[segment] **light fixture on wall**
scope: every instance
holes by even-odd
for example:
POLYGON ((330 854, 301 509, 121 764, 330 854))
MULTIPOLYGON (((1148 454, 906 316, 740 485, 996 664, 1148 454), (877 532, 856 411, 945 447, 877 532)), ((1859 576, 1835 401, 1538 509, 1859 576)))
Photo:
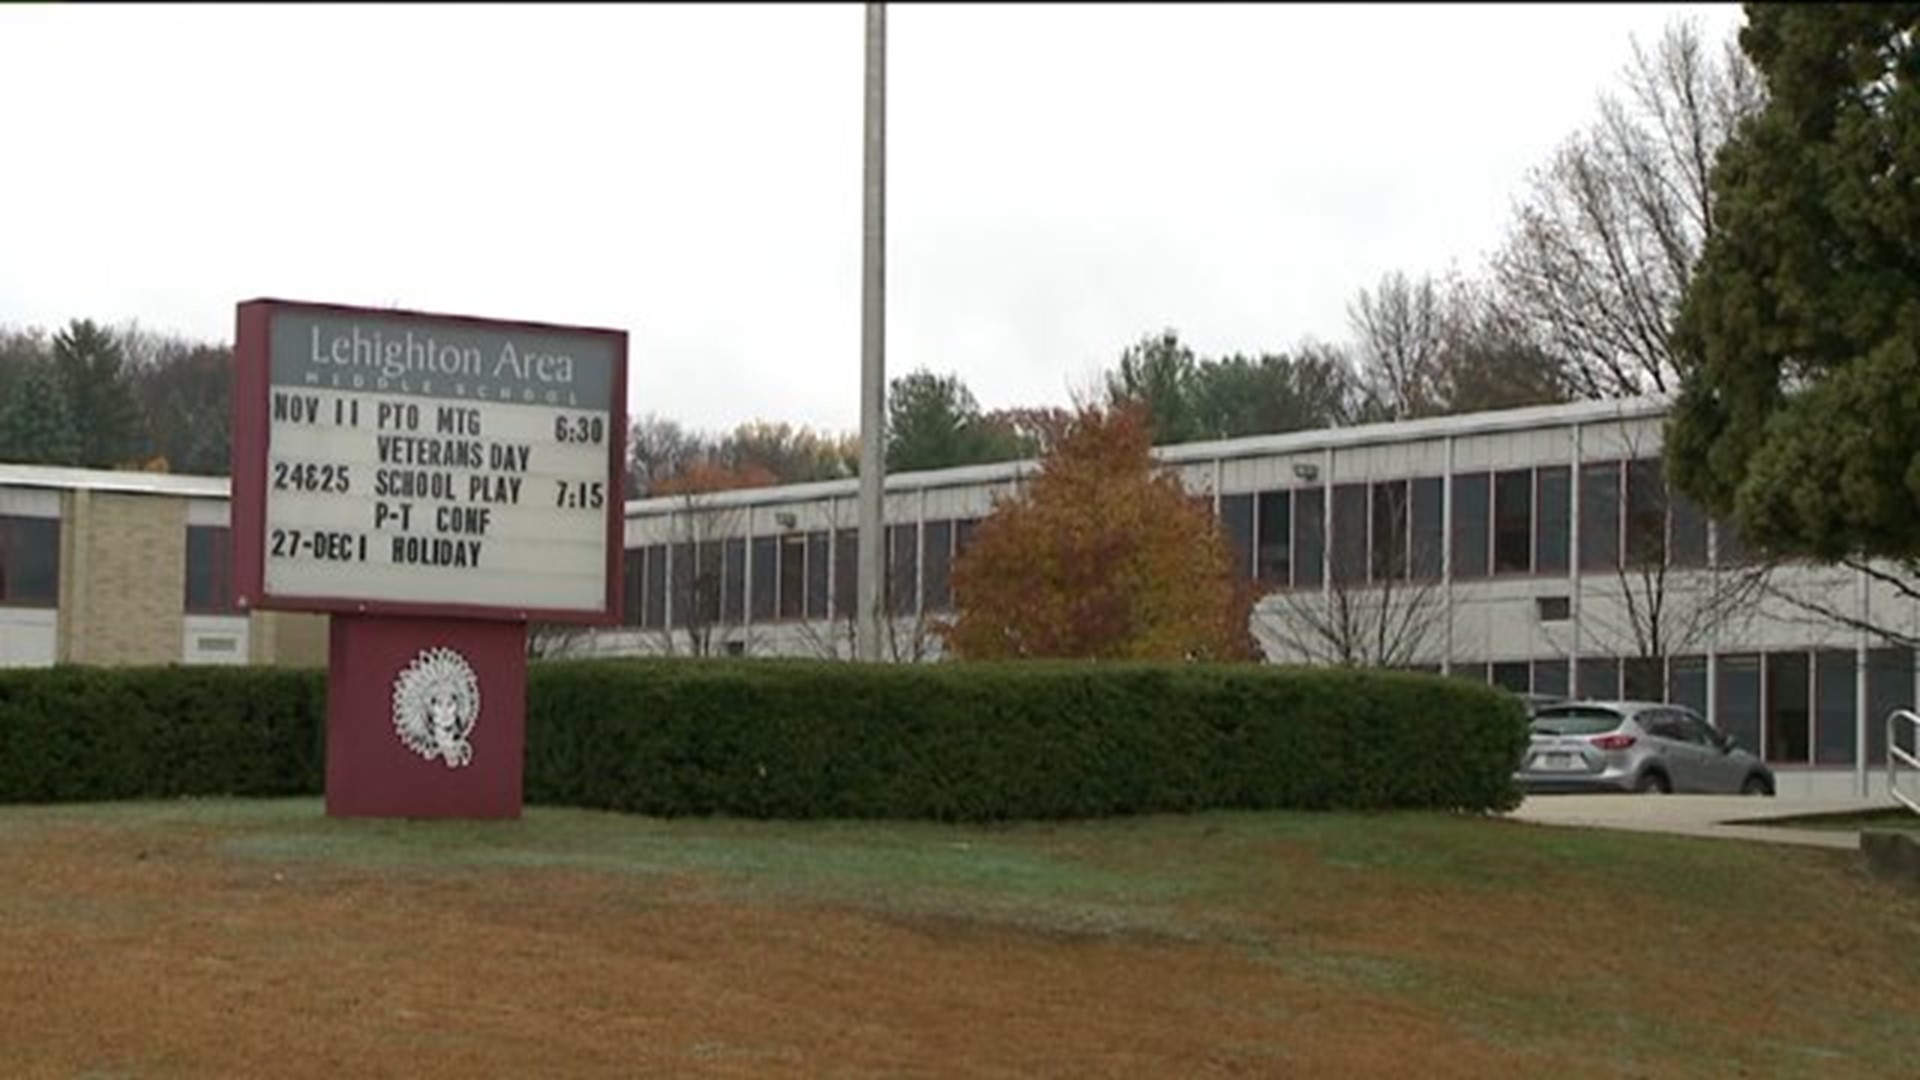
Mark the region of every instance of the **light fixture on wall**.
POLYGON ((1301 461, 1292 464, 1292 470, 1296 478, 1308 482, 1312 482, 1318 479, 1319 473, 1319 466, 1312 462, 1301 461))
POLYGON ((797 524, 797 516, 792 512, 783 511, 775 513, 774 519, 777 524, 784 529, 793 529, 797 524))

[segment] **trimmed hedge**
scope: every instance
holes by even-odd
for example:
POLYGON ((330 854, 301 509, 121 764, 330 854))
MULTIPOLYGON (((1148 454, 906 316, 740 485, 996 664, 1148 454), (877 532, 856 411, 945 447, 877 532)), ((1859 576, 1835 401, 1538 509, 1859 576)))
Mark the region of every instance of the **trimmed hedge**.
POLYGON ((1520 799, 1510 777, 1527 738, 1524 710, 1511 695, 1454 680, 1398 673, 1256 666, 1037 664, 957 664, 870 667, 806 661, 620 661, 537 664, 530 673, 527 799, 665 816, 719 814, 768 818, 923 818, 966 821, 1082 817, 1218 808, 1389 809, 1508 810, 1520 799))
MULTIPOLYGON (((1519 801, 1510 775, 1526 739, 1523 709, 1510 695, 1452 679, 1392 673, 1278 667, 1052 664, 869 666, 810 662, 597 660, 535 663, 530 670, 525 794, 530 803, 572 805, 665 816, 718 814, 762 818, 892 818, 970 821, 1082 817, 1225 808, 1499 810, 1519 801)), ((317 794, 323 786, 324 673, 281 669, 173 667, 138 669, 59 668, 0 673, 0 802, 39 802, 214 795, 317 794)))
POLYGON ((46 669, 0 671, 0 802, 98 801, 204 795, 269 796, 318 793, 323 784, 324 671, 230 667, 99 668, 64 666, 46 669))

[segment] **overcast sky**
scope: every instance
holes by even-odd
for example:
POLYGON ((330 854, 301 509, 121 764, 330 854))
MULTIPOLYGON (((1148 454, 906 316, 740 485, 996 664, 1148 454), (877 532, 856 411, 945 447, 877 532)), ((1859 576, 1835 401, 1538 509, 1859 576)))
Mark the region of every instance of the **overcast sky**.
MULTIPOLYGON (((622 328, 632 333, 631 407, 710 431, 761 418, 847 432, 858 427, 863 11, 862 6, 0 6, 0 90, 8 154, 0 173, 0 323, 52 327, 76 316, 227 342, 237 301, 264 296, 622 328)), ((1594 117, 1597 94, 1617 87, 1635 35, 1649 45, 1672 19, 1692 15, 1716 42, 1742 24, 1738 5, 910 5, 888 9, 888 371, 958 373, 986 408, 1065 403, 1140 336, 1170 326, 1204 355, 1284 350, 1306 337, 1345 339, 1347 301, 1386 272, 1473 271, 1499 241, 1528 171, 1594 117)))

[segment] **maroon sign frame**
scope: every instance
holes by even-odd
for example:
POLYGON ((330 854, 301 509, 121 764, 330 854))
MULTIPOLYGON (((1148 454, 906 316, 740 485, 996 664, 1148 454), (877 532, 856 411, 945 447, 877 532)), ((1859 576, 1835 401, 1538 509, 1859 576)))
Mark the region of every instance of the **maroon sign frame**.
POLYGON ((241 608, 359 614, 615 625, 621 622, 623 597, 624 491, 628 338, 626 331, 426 312, 261 298, 238 304, 232 408, 231 514, 236 602, 241 608), (270 348, 272 319, 279 312, 303 312, 340 317, 415 321, 494 333, 525 332, 605 337, 613 350, 614 364, 607 465, 605 598, 603 607, 596 610, 269 594, 265 585, 266 549, 265 520, 269 450, 270 348))

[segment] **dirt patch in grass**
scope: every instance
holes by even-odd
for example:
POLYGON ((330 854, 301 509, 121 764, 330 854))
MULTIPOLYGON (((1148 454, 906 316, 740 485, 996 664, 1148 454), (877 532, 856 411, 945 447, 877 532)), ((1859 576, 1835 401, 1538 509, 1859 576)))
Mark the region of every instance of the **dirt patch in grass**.
POLYGON ((1879 1060, 1859 1052, 1863 1036, 1904 1065, 1920 1047, 1920 1029, 1858 1007, 1858 1001, 1898 1001, 1919 972, 1793 911, 1803 901, 1881 929, 1915 909, 1818 852, 1756 853, 1776 916, 1756 942, 1743 907, 1680 928, 1705 940, 1674 939, 1675 898, 1651 888, 1637 905, 1593 889, 1589 866, 1607 857, 1499 823, 1252 815, 986 830, 875 826, 679 825, 550 810, 520 829, 325 823, 310 802, 157 812, 0 810, 0 1050, 10 1075, 188 1076, 1071 1075, 1135 1076, 1878 1075, 1879 1060), (1537 889, 1512 889, 1493 871, 1502 848, 1538 876, 1537 889))

